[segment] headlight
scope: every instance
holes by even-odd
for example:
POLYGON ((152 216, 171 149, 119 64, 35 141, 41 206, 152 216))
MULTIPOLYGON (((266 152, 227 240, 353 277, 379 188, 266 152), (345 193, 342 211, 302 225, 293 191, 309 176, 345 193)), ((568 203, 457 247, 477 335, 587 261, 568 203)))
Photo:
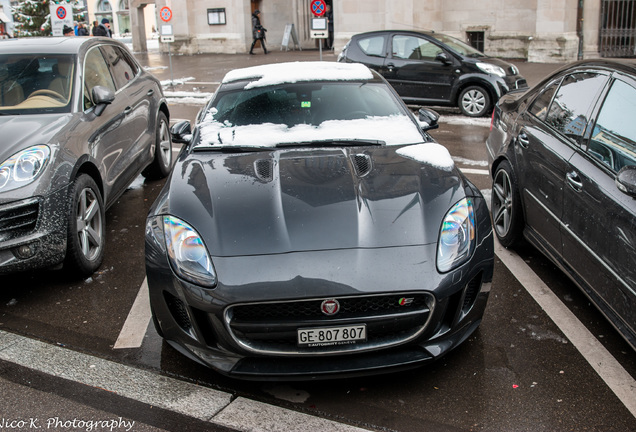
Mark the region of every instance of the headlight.
POLYGON ((452 207, 445 217, 441 228, 438 242, 437 261, 437 267, 439 272, 443 273, 452 270, 465 262, 469 259, 472 252, 475 238, 475 227, 473 205, 470 199, 464 198, 452 207))
POLYGON ((12 156, 0 165, 0 191, 9 191, 26 185, 34 181, 44 169, 50 157, 50 150, 48 146, 44 145, 37 145, 21 151, 12 156))
POLYGON ((488 63, 479 62, 475 65, 484 72, 489 74, 493 74, 502 77, 502 78, 506 76, 504 69, 498 66, 488 63))
POLYGON ((215 270, 205 245, 197 232, 190 226, 186 223, 175 217, 169 216, 163 216, 164 234, 168 256, 173 269, 182 278, 199 285, 209 287, 215 287, 217 280, 215 270))

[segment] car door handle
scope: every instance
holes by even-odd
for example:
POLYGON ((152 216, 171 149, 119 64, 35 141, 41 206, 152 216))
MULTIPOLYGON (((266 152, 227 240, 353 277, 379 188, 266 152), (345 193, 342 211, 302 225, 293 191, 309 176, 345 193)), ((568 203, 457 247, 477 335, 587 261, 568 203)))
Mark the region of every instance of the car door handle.
POLYGON ((521 146, 524 148, 528 148, 529 144, 529 139, 525 131, 523 131, 517 136, 517 140, 520 146, 521 146))
POLYGON ((148 91, 147 94, 148 96, 152 96, 154 93, 154 89, 152 89, 148 91))
POLYGON ((571 188, 578 192, 582 191, 583 189, 583 183, 580 178, 578 173, 576 171, 572 171, 568 173, 567 172, 566 177, 567 181, 571 188))
POLYGON ((126 115, 130 113, 132 111, 132 107, 131 106, 127 106, 124 110, 124 114, 126 115))
POLYGON ((395 67, 396 66, 392 63, 388 63, 390 64, 386 64, 388 65, 386 66, 389 72, 393 72, 393 71, 395 67))

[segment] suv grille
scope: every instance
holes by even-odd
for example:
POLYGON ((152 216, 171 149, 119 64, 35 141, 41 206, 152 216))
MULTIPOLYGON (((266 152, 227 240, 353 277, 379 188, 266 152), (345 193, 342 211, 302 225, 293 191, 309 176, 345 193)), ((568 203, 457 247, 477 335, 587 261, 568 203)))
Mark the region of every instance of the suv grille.
POLYGON ((32 232, 36 227, 38 219, 39 209, 39 202, 35 199, 28 200, 0 207, 0 241, 15 238, 32 232))
POLYGON ((399 294, 344 297, 335 297, 340 305, 340 311, 331 317, 321 313, 321 305, 325 298, 272 303, 243 304, 231 306, 225 311, 225 320, 234 339, 245 348, 255 353, 308 354, 324 353, 328 354, 366 350, 396 345, 412 340, 423 332, 428 324, 435 301, 431 294, 397 293, 399 294), (328 327, 365 324, 367 328, 367 340, 354 344, 313 347, 297 347, 297 332, 298 328, 321 327, 328 327))

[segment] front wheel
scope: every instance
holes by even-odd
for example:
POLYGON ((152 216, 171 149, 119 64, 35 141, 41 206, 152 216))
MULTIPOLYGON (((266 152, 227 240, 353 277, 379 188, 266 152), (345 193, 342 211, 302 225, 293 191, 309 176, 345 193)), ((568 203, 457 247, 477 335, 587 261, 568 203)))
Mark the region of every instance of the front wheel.
POLYGON ((155 154, 152 162, 142 173, 146 178, 153 179, 165 178, 169 174, 172 164, 172 144, 168 121, 166 116, 163 112, 159 112, 157 121, 157 125, 155 145, 155 154))
POLYGON ((103 261, 105 242, 105 212, 101 194, 94 180, 86 174, 82 174, 73 182, 69 195, 70 203, 67 233, 67 251, 65 261, 65 267, 76 274, 84 277, 93 274, 99 267, 103 261))
POLYGON ((505 247, 509 247, 516 244, 520 241, 524 224, 522 208, 520 200, 520 196, 514 171, 508 161, 502 161, 497 167, 493 181, 491 207, 494 230, 501 244, 505 247))
POLYGON ((458 101, 460 110, 464 115, 472 117, 480 117, 486 115, 490 108, 490 97, 487 91, 482 86, 470 86, 461 91, 458 101))

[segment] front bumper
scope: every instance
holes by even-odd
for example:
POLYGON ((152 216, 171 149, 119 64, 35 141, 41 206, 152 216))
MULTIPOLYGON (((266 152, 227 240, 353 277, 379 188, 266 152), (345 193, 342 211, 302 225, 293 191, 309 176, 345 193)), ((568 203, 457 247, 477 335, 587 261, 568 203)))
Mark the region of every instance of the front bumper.
POLYGON ((17 201, 8 202, 0 204, 0 274, 4 274, 53 266, 61 263, 65 258, 67 240, 68 188, 64 187, 45 197, 35 197, 17 201))

